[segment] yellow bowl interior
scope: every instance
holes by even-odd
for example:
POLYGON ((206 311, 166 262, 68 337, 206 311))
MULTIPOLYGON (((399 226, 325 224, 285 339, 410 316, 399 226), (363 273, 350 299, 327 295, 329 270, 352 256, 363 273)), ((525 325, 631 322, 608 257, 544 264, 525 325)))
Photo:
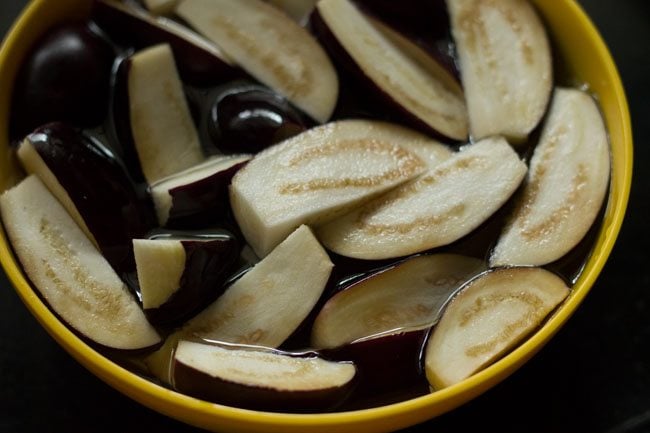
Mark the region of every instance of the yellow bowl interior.
MULTIPOLYGON (((544 18, 561 57, 572 75, 580 82, 586 83, 598 99, 608 127, 612 150, 612 172, 609 201, 604 220, 594 251, 570 297, 544 326, 522 345, 497 363, 463 382, 432 394, 400 403, 373 409, 345 413, 300 415, 258 412, 238 409, 207 403, 166 389, 136 375, 113 363, 88 346, 64 326, 33 292, 9 246, 4 231, 0 231, 0 260, 8 276, 25 304, 43 326, 71 355, 108 384, 150 408, 193 425, 216 431, 259 432, 375 432, 390 431, 418 423, 455 408, 482 393, 511 374, 543 346, 572 314, 594 283, 612 248, 621 226, 630 190, 632 163, 632 140, 629 112, 622 84, 612 59, 604 43, 589 19, 574 0, 533 0, 544 18)), ((12 84, 22 61, 33 42, 56 22, 88 16, 91 0, 34 0, 23 13, 6 38, 0 52, 0 191, 12 186, 22 174, 9 148, 7 127, 12 84)))

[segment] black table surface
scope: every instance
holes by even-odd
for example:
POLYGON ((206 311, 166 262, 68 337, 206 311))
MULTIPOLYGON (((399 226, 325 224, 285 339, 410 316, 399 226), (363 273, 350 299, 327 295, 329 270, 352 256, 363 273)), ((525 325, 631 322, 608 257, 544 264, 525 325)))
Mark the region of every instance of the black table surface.
MULTIPOLYGON (((621 72, 630 103, 635 137, 635 174, 628 212, 617 244, 597 283, 576 313, 551 342, 533 359, 507 380, 463 407, 403 432, 462 432, 477 428, 487 432, 566 432, 625 433, 650 432, 650 241, 647 228, 650 184, 648 172, 650 139, 650 4, 645 0, 580 0, 583 6, 596 24, 610 48, 621 72)), ((24 307, 4 275, 0 273, 0 432, 142 432, 198 432, 198 430, 151 411, 117 392, 85 370, 53 341, 24 307)), ((4 34, 26 0, 0 0, 0 34, 4 34)))

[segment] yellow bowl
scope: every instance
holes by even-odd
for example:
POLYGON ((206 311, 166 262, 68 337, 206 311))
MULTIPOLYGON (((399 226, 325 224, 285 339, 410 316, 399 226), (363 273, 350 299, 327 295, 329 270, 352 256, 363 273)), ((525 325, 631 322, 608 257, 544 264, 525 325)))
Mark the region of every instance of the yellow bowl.
MULTIPOLYGON (((25 304, 44 327, 70 354, 92 372, 114 388, 157 411, 196 426, 216 431, 304 433, 311 432, 379 432, 395 430, 424 421, 457 407, 482 393, 511 374, 539 350, 559 329, 576 309, 594 283, 612 248, 621 226, 630 190, 632 163, 632 140, 629 112, 623 88, 612 58, 597 31, 574 0, 534 0, 547 23, 548 29, 571 76, 586 84, 597 96, 609 130, 612 156, 612 172, 609 200, 603 223, 593 253, 569 298, 541 329, 509 355, 481 372, 458 384, 429 395, 392 405, 366 410, 342 413, 298 415, 248 411, 208 403, 171 391, 130 372, 110 361, 84 343, 53 315, 31 288, 10 248, 4 232, 0 232, 0 259, 8 276, 25 304)), ((18 68, 32 43, 50 27, 64 19, 86 17, 89 12, 91 0, 35 0, 29 5, 8 35, 0 52, 0 191, 14 184, 20 174, 8 143, 8 116, 12 84, 18 68)))

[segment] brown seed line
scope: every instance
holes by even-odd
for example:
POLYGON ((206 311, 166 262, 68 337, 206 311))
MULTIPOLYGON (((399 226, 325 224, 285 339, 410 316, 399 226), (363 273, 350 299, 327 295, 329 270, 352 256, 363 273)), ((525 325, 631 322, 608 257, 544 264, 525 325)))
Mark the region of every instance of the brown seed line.
MULTIPOLYGON (((272 377, 282 379, 288 377, 298 377, 303 376, 313 370, 312 365, 307 362, 296 362, 290 364, 296 368, 292 371, 288 371, 284 370, 276 374, 266 370, 263 377, 267 378, 272 377)), ((236 367, 230 367, 226 373, 226 377, 234 377, 239 375, 244 376, 250 376, 251 372, 247 370, 243 370, 236 367)), ((251 359, 258 362, 258 358, 254 352, 247 353, 246 351, 241 351, 236 355, 241 359, 251 359)), ((286 367, 287 363, 279 357, 270 357, 265 359, 266 362, 286 367)), ((215 353, 215 357, 221 360, 220 355, 215 353)))
POLYGON ((263 19, 257 24, 276 38, 279 46, 283 47, 283 56, 278 56, 278 52, 262 52, 259 42, 248 34, 244 32, 234 24, 227 17, 215 16, 212 20, 212 26, 223 29, 229 38, 237 43, 241 49, 247 53, 249 57, 259 59, 261 64, 265 65, 275 78, 279 85, 289 98, 294 98, 307 95, 313 86, 313 77, 309 68, 305 65, 303 55, 293 48, 297 36, 293 28, 278 27, 276 22, 263 19), (291 63, 299 65, 300 72, 296 76, 285 64, 288 57, 291 63))
POLYGON ((548 165, 561 139, 567 132, 566 127, 562 126, 555 131, 551 131, 551 137, 541 156, 540 161, 534 171, 530 173, 528 183, 525 189, 525 194, 513 214, 520 221, 526 221, 532 210, 533 205, 538 199, 539 193, 541 189, 541 185, 548 172, 548 165))
POLYGON ((183 331, 184 334, 197 338, 204 338, 219 337, 214 335, 215 331, 218 331, 229 323, 235 321, 238 317, 234 312, 244 310, 256 302, 256 297, 250 294, 246 294, 238 297, 226 311, 220 312, 217 317, 211 317, 207 320, 204 320, 195 325, 189 324, 183 331))
MULTIPOLYGON (((92 303, 78 291, 71 289, 59 276, 46 259, 42 259, 46 274, 66 297, 72 300, 83 309, 93 315, 97 315, 109 318, 120 318, 129 315, 121 297, 108 287, 97 281, 87 273, 76 257, 76 253, 72 251, 67 243, 56 229, 54 229, 46 219, 42 218, 40 224, 39 231, 43 238, 63 261, 67 270, 71 270, 75 282, 85 289, 96 302, 92 303)), ((113 333, 132 333, 132 329, 122 320, 109 320, 108 325, 113 333)))
POLYGON ((480 344, 475 345, 466 349, 465 354, 470 357, 477 357, 482 355, 491 354, 497 345, 506 343, 512 339, 519 331, 524 329, 539 320, 540 312, 544 306, 543 300, 537 296, 531 293, 509 293, 507 294, 494 294, 477 298, 473 306, 465 310, 461 314, 461 320, 459 326, 464 328, 478 314, 496 305, 508 300, 512 300, 521 301, 529 307, 527 313, 519 319, 506 325, 501 332, 491 340, 480 344))
POLYGON ((236 316, 231 312, 224 312, 219 317, 208 320, 202 321, 195 325, 191 324, 182 330, 183 334, 191 337, 200 339, 203 338, 211 338, 214 331, 222 327, 224 323, 233 320, 236 316))
POLYGON ((529 241, 545 237, 554 232, 554 230, 560 227, 560 223, 568 219, 573 211, 576 207, 581 195, 581 192, 588 181, 588 177, 586 173, 586 167, 582 164, 578 164, 577 172, 572 179, 571 184, 571 190, 562 203, 560 207, 556 208, 545 220, 534 226, 521 229, 520 233, 522 237, 529 241))
POLYGON ((541 238, 551 233, 558 223, 567 218, 571 210, 579 199, 580 193, 588 178, 584 164, 579 164, 576 175, 572 179, 572 189, 559 207, 552 212, 547 219, 532 227, 527 227, 526 223, 539 196, 544 179, 548 174, 548 166, 561 140, 568 132, 566 125, 561 125, 555 130, 550 132, 551 137, 534 172, 530 175, 528 184, 525 189, 524 197, 520 201, 512 215, 512 222, 506 227, 506 231, 510 229, 511 224, 518 222, 520 235, 529 241, 541 238))
POLYGON ((382 210, 392 206, 396 202, 407 198, 418 193, 422 188, 433 184, 448 176, 461 171, 485 166, 486 162, 483 158, 473 156, 465 158, 460 158, 453 164, 438 168, 429 174, 421 177, 408 185, 401 187, 388 194, 383 198, 370 203, 363 211, 359 212, 356 222, 357 229, 367 234, 378 235, 396 234, 405 235, 417 229, 443 223, 464 213, 466 206, 461 202, 439 215, 432 215, 419 217, 412 221, 399 224, 374 224, 367 222, 371 217, 382 210))
MULTIPOLYGON (((485 63, 491 71, 496 71, 499 61, 499 56, 495 54, 494 50, 489 37, 483 17, 483 8, 492 8, 500 13, 508 23, 512 29, 518 36, 519 44, 524 61, 529 65, 533 64, 535 60, 533 50, 529 41, 525 38, 525 34, 521 25, 517 20, 514 14, 513 8, 508 8, 504 3, 493 0, 478 0, 471 3, 458 14, 457 22, 458 26, 464 33, 469 51, 476 53, 478 52, 477 41, 481 43, 481 53, 486 60, 485 63)), ((496 82, 492 81, 489 85, 498 87, 499 93, 505 96, 507 95, 507 86, 500 79, 496 82)), ((493 74, 492 78, 499 78, 500 74, 493 74)), ((513 7, 517 8, 526 7, 520 4, 513 7)), ((479 72, 482 68, 482 64, 478 64, 479 72)))
POLYGON ((422 304, 416 304, 414 305, 409 305, 396 308, 385 308, 377 311, 373 311, 372 315, 364 317, 363 321, 365 326, 372 329, 390 327, 402 325, 424 320, 432 316, 433 307, 422 304))
POLYGON ((416 155, 396 145, 373 139, 362 139, 358 140, 339 140, 319 147, 307 149, 292 158, 288 163, 288 167, 294 167, 317 158, 356 150, 360 150, 377 155, 389 155, 395 162, 397 167, 376 175, 353 178, 323 179, 314 179, 307 181, 290 183, 280 186, 278 190, 279 194, 295 194, 318 190, 337 189, 352 187, 362 187, 369 188, 381 185, 383 183, 411 177, 424 167, 424 162, 416 155))

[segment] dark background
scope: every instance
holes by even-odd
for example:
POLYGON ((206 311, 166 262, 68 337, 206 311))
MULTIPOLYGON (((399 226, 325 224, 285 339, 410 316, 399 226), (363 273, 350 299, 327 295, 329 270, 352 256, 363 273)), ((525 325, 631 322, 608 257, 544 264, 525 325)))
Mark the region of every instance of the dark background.
MULTIPOLYGON (((645 0, 580 0, 583 6, 601 31, 619 67, 629 97, 635 137, 635 176, 627 216, 618 242, 599 280, 577 312, 553 340, 531 361, 506 381, 472 402, 448 414, 403 432, 461 432, 477 429, 489 432, 591 432, 595 433, 650 432, 650 277, 648 224, 650 120, 650 61, 650 3, 645 0)), ((4 276, 0 274, 0 432, 142 432, 199 432, 194 429, 158 414, 124 397, 86 371, 54 342, 28 313, 4 276)), ((0 35, 4 34, 26 0, 0 0, 0 35)))

